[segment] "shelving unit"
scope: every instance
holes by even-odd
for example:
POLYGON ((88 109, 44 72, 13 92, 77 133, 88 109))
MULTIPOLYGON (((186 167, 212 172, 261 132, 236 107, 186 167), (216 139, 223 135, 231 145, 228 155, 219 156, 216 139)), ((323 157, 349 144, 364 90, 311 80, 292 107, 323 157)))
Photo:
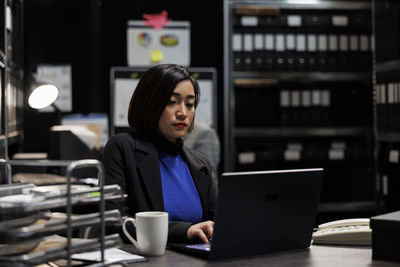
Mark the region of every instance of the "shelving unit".
POLYGON ((374 215, 376 193, 374 171, 373 91, 372 86, 372 6, 370 1, 295 1, 246 1, 224 0, 224 7, 224 145, 224 171, 234 171, 312 167, 323 167, 325 171, 321 211, 354 213, 361 204, 364 210, 374 215))
POLYGON ((23 65, 23 0, 0 0, 0 16, 1 20, 0 25, 0 92, 1 96, 0 107, 0 148, 0 156, 7 158, 9 147, 16 145, 21 141, 22 135, 23 98, 23 82, 24 78, 23 65))
POLYGON ((400 176, 400 161, 399 157, 400 149, 400 50, 400 44, 399 40, 400 36, 400 5, 399 1, 378 0, 373 1, 374 9, 375 55, 376 66, 374 76, 374 90, 375 116, 376 120, 375 127, 377 152, 376 153, 377 165, 378 199, 382 204, 383 212, 396 211, 400 209, 400 198, 398 192, 400 185, 399 174, 400 176))
POLYGON ((105 231, 106 223, 120 223, 120 211, 105 211, 105 200, 123 197, 119 185, 104 185, 104 167, 98 160, 62 161, 56 160, 17 160, 11 161, 1 160, 2 167, 7 167, 7 175, 11 178, 11 166, 52 167, 61 167, 66 168, 66 177, 67 183, 50 192, 46 193, 45 188, 38 190, 35 198, 33 193, 27 194, 23 190, 34 190, 38 188, 32 184, 14 184, 2 185, 0 191, 7 195, 14 196, 13 200, 2 199, 0 203, 0 235, 4 244, 9 245, 0 247, 0 264, 10 266, 32 266, 59 259, 66 259, 69 267, 72 263, 71 258, 72 253, 101 249, 101 263, 96 263, 92 266, 109 266, 104 260, 104 249, 121 245, 118 234, 106 236, 105 231), (99 185, 95 187, 75 187, 70 183, 73 171, 82 168, 97 168, 99 185), (98 238, 90 239, 73 239, 73 230, 86 226, 94 226, 99 224, 100 234, 98 238), (99 209, 97 213, 78 215, 72 215, 72 208, 82 204, 98 204, 99 209), (66 212, 64 217, 54 217, 50 211, 56 208, 65 208, 66 212), (66 238, 54 239, 53 234, 64 234, 66 238), (14 199, 21 194, 29 200, 22 201, 14 199), (33 224, 45 219, 45 223, 33 224), (47 244, 46 248, 42 248, 43 243, 47 244), (26 251, 22 254, 18 252, 26 251))

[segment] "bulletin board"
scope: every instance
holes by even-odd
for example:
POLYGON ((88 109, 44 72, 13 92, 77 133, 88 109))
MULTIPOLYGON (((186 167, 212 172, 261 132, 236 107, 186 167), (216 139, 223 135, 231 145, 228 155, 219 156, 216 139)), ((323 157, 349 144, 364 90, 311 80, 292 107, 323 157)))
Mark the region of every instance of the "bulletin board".
MULTIPOLYGON (((131 97, 141 77, 148 67, 111 67, 110 79, 111 83, 110 86, 111 90, 110 94, 111 98, 110 109, 110 136, 129 129, 128 118, 128 110, 131 97)), ((187 69, 191 75, 193 77, 198 81, 201 93, 200 102, 196 110, 195 122, 201 122, 207 124, 216 129, 217 123, 217 94, 216 69, 214 68, 189 67, 187 69)))
POLYGON ((127 30, 127 60, 128 66, 146 66, 163 63, 175 63, 184 66, 190 66, 190 22, 186 21, 172 21, 160 29, 155 29, 153 27, 146 25, 145 21, 131 20, 133 21, 128 21, 127 30))

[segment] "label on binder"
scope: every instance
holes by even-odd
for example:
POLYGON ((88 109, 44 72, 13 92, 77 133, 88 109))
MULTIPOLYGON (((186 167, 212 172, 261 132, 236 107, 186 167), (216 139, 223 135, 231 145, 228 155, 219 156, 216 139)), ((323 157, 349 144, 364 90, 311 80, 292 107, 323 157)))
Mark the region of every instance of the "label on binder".
POLYGON ((399 163, 399 151, 397 150, 390 150, 389 155, 389 162, 392 163, 399 163))
POLYGON ((353 51, 358 51, 359 47, 358 42, 358 36, 356 35, 351 35, 350 38, 350 50, 353 51))
POLYGON ((393 83, 389 83, 388 86, 387 98, 388 104, 393 104, 395 101, 395 96, 394 98, 395 92, 394 94, 395 88, 395 84, 393 83))
POLYGON ((293 107, 297 107, 300 106, 300 91, 296 90, 293 90, 291 93, 291 103, 293 107))
POLYGON ((340 51, 348 51, 348 36, 344 34, 341 34, 339 37, 339 43, 340 51))
POLYGON ((276 34, 275 38, 276 46, 276 51, 285 51, 285 46, 284 35, 282 34, 276 34))
POLYGON ((328 156, 330 160, 343 160, 345 157, 345 151, 343 149, 339 149, 335 148, 334 149, 330 149, 329 151, 329 155, 328 156))
POLYGON ((258 25, 258 18, 255 16, 242 16, 241 19, 241 26, 249 26, 253 27, 258 25))
POLYGON ((284 159, 287 161, 299 161, 301 158, 301 150, 292 150, 288 149, 284 151, 284 159))
POLYGON ((328 42, 327 38, 328 39, 327 35, 323 34, 319 34, 321 35, 318 35, 318 50, 321 51, 327 51, 328 47, 328 42))
POLYGON ((382 178, 382 194, 386 196, 387 194, 388 196, 388 178, 385 174, 382 178))
POLYGON ((265 37, 265 50, 273 50, 275 49, 274 40, 274 35, 272 34, 266 34, 265 37))
POLYGON ((254 37, 254 49, 257 50, 263 50, 264 48, 263 39, 263 35, 261 34, 255 34, 254 37))
POLYGON ((6 29, 7 29, 11 31, 13 30, 12 23, 12 11, 10 7, 8 6, 7 5, 6 12, 6 29))
POLYGON ((235 51, 241 51, 242 49, 242 35, 237 33, 235 33, 234 35, 233 33, 232 40, 232 50, 235 51))
POLYGON ((293 34, 287 34, 286 37, 286 49, 291 50, 295 50, 296 46, 295 39, 295 35, 293 34))
POLYGON ((366 35, 361 35, 360 38, 360 50, 364 52, 369 51, 369 37, 366 35))
POLYGON ((238 154, 238 160, 240 164, 250 164, 255 163, 256 159, 256 156, 254 152, 242 152, 238 154))
POLYGON ((299 15, 288 15, 287 18, 287 22, 288 26, 294 27, 298 27, 302 25, 302 23, 301 16, 299 15))
POLYGON ((296 50, 299 51, 305 51, 306 49, 306 38, 305 34, 298 34, 296 37, 296 44, 297 42, 296 50))
POLYGON ((283 107, 289 107, 290 105, 290 98, 289 91, 287 90, 282 90, 280 93, 280 106, 283 107))
POLYGON ((317 50, 317 38, 315 34, 309 34, 307 37, 307 49, 309 52, 313 52, 317 50))
POLYGON ((335 15, 333 16, 332 17, 332 25, 334 26, 338 26, 342 27, 344 26, 348 26, 348 17, 346 16, 339 15, 335 15))
POLYGON ((332 51, 336 51, 338 50, 337 37, 337 36, 332 34, 328 36, 329 40, 329 50, 332 51))
POLYGON ((301 106, 306 107, 312 106, 311 105, 311 92, 308 90, 304 90, 303 92, 302 90, 301 97, 301 106))
POLYGON ((252 52, 254 47, 253 44, 253 35, 251 34, 244 34, 243 38, 244 40, 244 51, 248 52, 252 52))

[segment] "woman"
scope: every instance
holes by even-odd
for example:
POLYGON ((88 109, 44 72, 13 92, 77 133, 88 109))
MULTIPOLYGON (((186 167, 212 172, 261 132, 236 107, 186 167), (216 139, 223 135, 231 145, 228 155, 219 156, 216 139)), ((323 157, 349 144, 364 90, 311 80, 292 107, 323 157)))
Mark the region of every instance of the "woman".
POLYGON ((211 171, 209 165, 202 155, 183 146, 182 138, 187 131, 192 132, 194 125, 195 109, 199 102, 200 93, 198 84, 183 67, 173 64, 163 64, 152 67, 144 73, 138 84, 130 101, 128 116, 129 125, 131 131, 113 136, 108 142, 104 150, 103 156, 106 184, 119 184, 128 197, 122 202, 112 202, 109 206, 120 209, 122 216, 134 216, 136 212, 145 211, 165 211, 169 213, 169 242, 182 242, 199 239, 206 243, 212 237, 214 224, 212 220, 215 212, 217 192, 217 187, 211 178, 211 171))

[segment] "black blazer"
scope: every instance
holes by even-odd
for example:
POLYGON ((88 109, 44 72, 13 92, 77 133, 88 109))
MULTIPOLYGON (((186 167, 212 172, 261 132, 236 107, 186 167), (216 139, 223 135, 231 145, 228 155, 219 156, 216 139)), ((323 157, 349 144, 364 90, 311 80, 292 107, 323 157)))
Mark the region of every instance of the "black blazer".
MULTIPOLYGON (((129 196, 123 201, 117 201, 107 202, 107 209, 119 209, 122 216, 128 216, 133 217, 137 212, 144 211, 164 211, 164 206, 158 153, 152 139, 141 133, 124 132, 116 135, 110 138, 104 150, 103 157, 103 162, 105 169, 105 184, 119 184, 123 191, 129 196)), ((218 191, 217 186, 211 177, 211 172, 208 164, 202 155, 188 148, 184 147, 180 155, 187 164, 200 197, 203 211, 203 220, 213 220, 215 213, 216 203, 218 191)), ((182 242, 187 241, 186 233, 188 229, 192 224, 188 222, 169 222, 169 231, 168 242, 182 242)))

